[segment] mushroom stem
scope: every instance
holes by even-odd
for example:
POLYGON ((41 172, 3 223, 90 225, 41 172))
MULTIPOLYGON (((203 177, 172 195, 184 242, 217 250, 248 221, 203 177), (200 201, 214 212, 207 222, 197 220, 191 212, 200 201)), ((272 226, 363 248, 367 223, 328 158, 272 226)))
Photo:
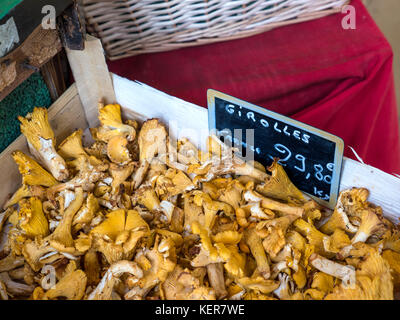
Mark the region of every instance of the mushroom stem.
POLYGON ((54 147, 55 143, 54 143, 53 139, 44 139, 40 137, 40 149, 37 150, 33 145, 28 142, 28 146, 31 154, 37 159, 43 163, 44 167, 46 167, 51 173, 58 181, 62 181, 68 178, 69 174, 65 161, 57 152, 54 147))
POLYGON ((270 270, 269 262, 263 246, 261 238, 257 234, 254 228, 245 230, 244 239, 246 243, 249 247, 252 254, 257 264, 257 269, 260 274, 265 278, 263 279, 269 279, 270 275, 271 275, 270 270))
POLYGON ((68 207, 63 214, 63 218, 55 230, 51 235, 46 238, 50 243, 50 245, 56 249, 61 252, 75 252, 74 241, 71 234, 71 230, 73 219, 75 215, 78 211, 82 205, 83 201, 83 192, 82 188, 76 188, 76 197, 71 203, 68 207))
POLYGON ((146 175, 149 168, 149 162, 146 160, 142 160, 138 168, 132 175, 133 185, 133 189, 137 189, 142 183, 146 175))
POLYGON ((332 261, 319 255, 314 253, 309 257, 309 263, 315 268, 325 273, 337 278, 341 279, 343 284, 347 285, 351 284, 355 284, 355 279, 356 275, 355 270, 349 267, 332 261))
POLYGON ((7 272, 2 272, 4 273, 0 273, 0 279, 4 284, 9 294, 19 296, 25 296, 29 295, 33 292, 34 288, 34 286, 32 285, 28 285, 13 281, 9 276, 7 272))
POLYGON ((248 220, 247 222, 246 214, 245 210, 242 208, 237 208, 235 212, 236 212, 236 219, 240 227, 246 228, 249 224, 248 220))
POLYGON ((4 212, 0 213, 0 232, 1 232, 4 225, 7 220, 12 213, 12 210, 10 209, 5 210, 4 212))
POLYGON ((356 233, 352 239, 352 241, 351 239, 352 244, 359 242, 366 242, 367 239, 375 232, 381 228, 382 228, 383 224, 382 222, 377 215, 373 212, 369 210, 367 210, 363 212, 362 216, 362 220, 360 225, 356 233))
POLYGON ((24 267, 20 267, 20 268, 15 269, 8 272, 9 276, 14 280, 24 280, 25 274, 25 269, 24 267))
POLYGON ((8 300, 8 296, 5 284, 0 280, 0 300, 8 300))
POLYGON ((272 200, 267 198, 263 198, 261 201, 261 205, 262 207, 267 209, 279 211, 283 213, 285 213, 289 215, 294 215, 299 217, 303 217, 302 216, 304 212, 304 209, 300 207, 295 207, 272 200))
POLYGON ((0 272, 4 272, 12 270, 23 265, 24 265, 24 259, 22 256, 18 256, 14 257, 11 252, 7 257, 1 260, 0 261, 0 272))
POLYGON ((60 279, 58 283, 46 292, 45 297, 49 299, 53 299, 61 297, 65 297, 69 300, 81 300, 84 295, 87 282, 87 278, 85 273, 81 270, 76 270, 66 274, 62 279, 60 279))
POLYGON ((249 201, 254 202, 261 201, 261 206, 266 209, 275 210, 286 214, 293 215, 300 217, 304 214, 304 208, 300 207, 291 206, 287 204, 282 203, 265 197, 253 191, 250 190, 245 192, 244 196, 245 200, 249 202, 249 201))
POLYGON ((249 176, 260 181, 264 181, 268 179, 269 175, 255 168, 246 162, 241 164, 237 164, 239 158, 235 157, 234 158, 233 157, 235 163, 236 162, 233 166, 233 172, 237 175, 242 175, 249 176))
POLYGON ((112 296, 112 292, 117 279, 124 273, 128 273, 138 278, 143 278, 143 272, 141 268, 134 262, 129 261, 125 260, 120 260, 110 266, 97 286, 90 294, 87 299, 90 300, 110 300, 112 296))
POLYGON ((209 281, 211 285, 214 289, 216 293, 218 299, 222 299, 226 297, 227 293, 225 286, 224 275, 223 264, 221 263, 215 263, 207 265, 207 272, 209 281))

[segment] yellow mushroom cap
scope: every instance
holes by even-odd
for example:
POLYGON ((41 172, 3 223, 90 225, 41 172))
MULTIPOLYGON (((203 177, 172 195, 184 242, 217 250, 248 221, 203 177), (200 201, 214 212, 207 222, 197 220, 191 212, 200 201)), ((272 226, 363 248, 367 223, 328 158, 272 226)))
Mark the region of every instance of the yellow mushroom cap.
POLYGON ((65 159, 71 159, 69 158, 75 159, 79 158, 81 156, 87 156, 87 154, 84 149, 82 143, 82 137, 83 133, 82 129, 79 129, 74 132, 63 141, 61 143, 58 148, 58 153, 65 159))
POLYGON ((220 232, 212 237, 213 241, 216 242, 220 242, 226 244, 238 244, 241 240, 243 236, 243 234, 236 231, 228 230, 226 231, 224 231, 220 232))
POLYGON ((21 123, 20 127, 22 132, 29 142, 36 150, 40 150, 41 146, 40 138, 48 140, 52 139, 53 147, 55 144, 55 138, 54 133, 49 123, 47 109, 35 107, 32 113, 28 113, 25 117, 19 116, 18 119, 21 123))
POLYGON ((120 105, 118 104, 108 104, 100 109, 99 112, 99 120, 102 126, 115 127, 122 123, 121 112, 120 105))
POLYGON ((50 187, 58 183, 56 179, 49 173, 44 169, 34 160, 20 151, 16 151, 12 153, 13 157, 18 166, 19 172, 22 174, 23 184, 28 185, 40 185, 46 187, 50 187))
POLYGON ((50 299, 54 299, 60 297, 65 297, 70 300, 79 300, 83 298, 85 291, 87 281, 87 277, 85 273, 81 270, 77 270, 68 274, 64 277, 52 288, 46 292, 45 296, 50 299))
POLYGON ((137 191, 135 196, 137 200, 138 203, 144 206, 149 210, 152 211, 160 208, 160 202, 158 197, 153 188, 146 186, 141 186, 137 191))
POLYGON ((272 174, 268 180, 263 184, 257 186, 256 190, 265 196, 286 201, 291 197, 301 200, 305 199, 302 192, 291 182, 284 169, 278 162, 276 158, 268 169, 272 174))
POLYGON ((120 209, 111 212, 107 214, 106 219, 102 223, 91 230, 91 234, 99 234, 108 236, 111 240, 115 241, 120 234, 125 231, 129 231, 135 229, 139 229, 143 228, 149 230, 148 224, 142 219, 139 213, 135 210, 131 210, 125 211, 124 209, 120 209))
POLYGON ((102 126, 97 133, 100 133, 99 137, 103 136, 107 139, 113 137, 117 133, 121 134, 127 137, 128 141, 133 141, 136 135, 135 128, 129 125, 123 124, 121 116, 121 110, 120 105, 116 104, 109 104, 99 109, 99 120, 102 126))
POLYGON ((109 141, 107 147, 107 154, 110 160, 115 163, 122 165, 128 163, 131 159, 129 151, 127 148, 128 141, 125 137, 121 136, 113 136, 109 141))
POLYGON ((35 108, 33 112, 28 114, 26 117, 18 117, 21 123, 21 131, 25 136, 27 138, 29 147, 31 152, 52 174, 58 181, 62 181, 68 178, 69 174, 64 159, 55 151, 56 140, 52 129, 49 123, 47 111, 45 108, 35 108))
POLYGON ((39 197, 41 200, 45 193, 45 189, 39 185, 35 186, 30 186, 23 184, 12 196, 6 203, 3 208, 5 209, 18 203, 21 199, 31 197, 39 197))
POLYGON ((140 153, 140 161, 149 160, 158 154, 162 155, 166 153, 167 149, 167 132, 164 126, 156 119, 150 119, 143 124, 138 136, 138 141, 140 153))
POLYGON ((42 208, 42 204, 40 200, 35 197, 30 197, 32 198, 22 200, 19 202, 20 208, 18 216, 19 220, 19 226, 25 231, 26 235, 33 237, 38 236, 47 236, 49 233, 49 227, 48 222, 43 212, 42 208))
POLYGON ((125 210, 121 209, 120 210, 116 210, 111 212, 107 214, 106 218, 102 223, 91 230, 92 235, 93 234, 102 234, 107 235, 110 239, 115 240, 121 231, 122 232, 125 228, 125 210))
POLYGON ((395 287, 399 287, 400 283, 400 254, 394 251, 390 250, 384 250, 382 254, 382 256, 390 266, 391 271, 393 278, 393 280, 395 287))
POLYGON ((246 288, 255 290, 265 294, 267 294, 275 290, 279 287, 279 281, 267 280, 260 276, 259 276, 255 278, 252 278, 244 277, 238 280, 238 283, 242 286, 246 288))

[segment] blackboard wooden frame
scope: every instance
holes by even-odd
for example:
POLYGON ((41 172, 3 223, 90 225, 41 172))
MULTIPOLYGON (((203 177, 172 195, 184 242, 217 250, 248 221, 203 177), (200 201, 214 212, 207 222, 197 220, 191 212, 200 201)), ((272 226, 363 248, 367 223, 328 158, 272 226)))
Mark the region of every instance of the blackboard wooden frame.
MULTIPOLYGON (((343 158, 344 146, 344 141, 339 137, 314 127, 269 110, 255 105, 245 101, 223 93, 213 89, 208 89, 207 93, 208 109, 209 131, 216 129, 216 111, 215 98, 219 98, 226 101, 240 106, 254 112, 298 128, 335 143, 336 147, 335 148, 334 161, 335 169, 332 175, 332 179, 330 191, 330 198, 329 202, 303 191, 306 194, 321 204, 332 209, 335 207, 337 200, 339 191, 340 179, 343 158)), ((219 128, 220 131, 226 128, 219 128)))

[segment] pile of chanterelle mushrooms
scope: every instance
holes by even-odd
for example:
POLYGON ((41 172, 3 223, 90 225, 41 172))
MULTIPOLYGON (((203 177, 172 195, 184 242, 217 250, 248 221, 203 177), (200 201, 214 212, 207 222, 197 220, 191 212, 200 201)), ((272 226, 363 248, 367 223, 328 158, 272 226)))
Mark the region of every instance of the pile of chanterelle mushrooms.
POLYGON ((45 108, 37 108, 24 118, 20 116, 21 130, 28 140, 31 156, 15 150, 13 157, 22 176, 22 185, 10 198, 0 216, 0 229, 3 235, 0 248, 0 299, 232 299, 393 299, 395 289, 400 282, 400 233, 395 225, 383 217, 382 210, 367 201, 369 192, 362 188, 343 191, 333 213, 307 198, 291 183, 282 167, 275 161, 267 170, 259 163, 245 163, 234 155, 234 150, 226 146, 214 136, 208 138, 208 152, 202 152, 185 139, 172 143, 164 126, 156 119, 147 120, 143 124, 130 120, 123 122, 119 105, 99 105, 100 128, 90 129, 94 142, 90 147, 82 147, 82 130, 77 130, 57 146, 45 108))

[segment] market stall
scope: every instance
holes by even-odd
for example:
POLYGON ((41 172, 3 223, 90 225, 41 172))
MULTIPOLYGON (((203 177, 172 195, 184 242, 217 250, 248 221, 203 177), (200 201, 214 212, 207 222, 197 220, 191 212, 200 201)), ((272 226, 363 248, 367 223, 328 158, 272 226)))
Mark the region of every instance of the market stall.
MULTIPOLYGON (((391 108, 390 55, 386 49, 361 54, 356 47, 347 46, 349 56, 336 53, 337 60, 321 59, 308 69, 306 63, 315 51, 305 51, 292 60, 277 58, 284 76, 278 76, 270 64, 259 63, 257 70, 270 75, 270 81, 266 83, 247 67, 226 63, 226 74, 221 76, 222 57, 230 47, 232 59, 239 59, 241 54, 232 47, 249 40, 244 51, 249 57, 257 45, 263 51, 264 37, 272 37, 285 48, 276 35, 283 29, 250 38, 197 47, 199 55, 192 48, 131 58, 107 64, 100 39, 86 34, 83 50, 65 49, 75 82, 48 109, 36 107, 29 113, 18 117, 22 134, 0 154, 0 171, 2 175, 0 226, 0 299, 62 300, 345 300, 349 299, 388 300, 395 298, 400 286, 400 232, 398 228, 400 213, 400 179, 391 173, 343 156, 343 138, 348 145, 359 141, 361 134, 366 134, 369 148, 395 153, 380 163, 386 170, 396 170, 398 133, 378 145, 370 135, 381 134, 378 123, 382 117, 387 121, 386 128, 399 129, 388 117, 395 113, 391 108), (255 121, 256 114, 265 116, 255 128, 257 137, 272 137, 268 131, 276 130, 273 139, 293 138, 290 147, 297 149, 301 140, 303 168, 306 158, 318 158, 331 173, 318 179, 321 171, 312 172, 316 179, 330 186, 328 195, 309 194, 306 183, 291 175, 285 159, 274 157, 268 161, 244 161, 237 149, 222 142, 212 129, 217 127, 216 98, 224 100, 231 116, 237 107, 240 128, 248 127, 239 110, 247 110, 246 117, 255 121), (122 69, 113 73, 109 67, 143 70, 138 77, 144 77, 148 61, 156 65, 159 58, 169 56, 176 65, 162 70, 188 95, 193 89, 193 100, 158 90, 157 72, 152 69, 148 84, 125 78, 122 69), (373 133, 364 131, 366 124, 359 119, 346 118, 345 106, 364 97, 363 106, 354 105, 354 109, 369 106, 376 125, 373 133), (275 113, 211 89, 206 96, 204 85, 233 95, 235 87, 250 102, 273 104, 275 113), (188 63, 190 57, 197 65, 207 62, 207 73, 198 72, 192 75, 178 68, 179 62, 188 63), (370 85, 382 90, 385 94, 366 96, 370 85), (380 109, 372 109, 372 102, 381 101, 380 109), (204 108, 202 94, 208 98, 208 110, 204 108), (326 138, 318 144, 307 143, 317 138, 326 138), (279 127, 268 124, 272 120, 281 121, 279 127), (350 65, 356 66, 359 73, 356 78, 350 65), (140 68, 132 67, 139 61, 146 62, 140 68), (272 89, 272 84, 279 80, 281 86, 272 89), (283 113, 304 122, 298 122, 283 113)), ((380 157, 367 152, 360 155, 369 163, 380 157)), ((252 147, 266 148, 270 145, 265 141, 252 147)), ((223 124, 232 125, 232 119, 225 115, 223 124)), ((376 43, 385 43, 377 33, 376 43)), ((339 18, 333 14, 326 22, 339 18)))

